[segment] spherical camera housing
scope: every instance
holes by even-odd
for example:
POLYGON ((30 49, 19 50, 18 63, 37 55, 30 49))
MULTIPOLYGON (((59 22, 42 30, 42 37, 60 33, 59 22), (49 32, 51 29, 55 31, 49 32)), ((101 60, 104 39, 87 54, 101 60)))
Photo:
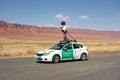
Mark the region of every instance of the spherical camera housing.
POLYGON ((62 20, 61 25, 66 25, 66 23, 67 22, 63 21, 62 20))

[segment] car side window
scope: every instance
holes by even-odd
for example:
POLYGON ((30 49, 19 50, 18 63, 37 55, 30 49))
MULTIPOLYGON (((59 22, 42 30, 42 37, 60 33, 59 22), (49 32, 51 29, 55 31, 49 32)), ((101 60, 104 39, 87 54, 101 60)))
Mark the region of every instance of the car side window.
POLYGON ((78 44, 73 44, 74 49, 80 48, 80 45, 78 44))
POLYGON ((72 49, 72 45, 70 44, 69 44, 65 46, 65 48, 70 49, 72 49))

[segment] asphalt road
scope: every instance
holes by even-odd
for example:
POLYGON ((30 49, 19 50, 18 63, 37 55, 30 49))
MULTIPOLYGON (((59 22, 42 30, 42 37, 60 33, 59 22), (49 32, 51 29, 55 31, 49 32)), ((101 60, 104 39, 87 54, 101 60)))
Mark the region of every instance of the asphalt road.
POLYGON ((34 58, 30 58, 12 59, 0 59, 0 80, 120 80, 120 53, 118 52, 114 53, 91 53, 88 61, 70 61, 62 62, 57 64, 49 63, 36 63, 34 60, 34 58))

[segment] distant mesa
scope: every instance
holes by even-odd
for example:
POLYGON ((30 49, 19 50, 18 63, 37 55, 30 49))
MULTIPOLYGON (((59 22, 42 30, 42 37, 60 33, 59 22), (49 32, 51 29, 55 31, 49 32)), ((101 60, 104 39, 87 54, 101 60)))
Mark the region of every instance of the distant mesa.
MULTIPOLYGON (((3 37, 12 37, 17 38, 32 37, 39 37, 54 38, 52 39, 57 38, 62 38, 63 36, 62 32, 61 32, 59 27, 41 27, 30 25, 19 24, 13 23, 8 23, 4 21, 0 21, 0 36, 3 37)), ((68 32, 73 36, 76 38, 81 39, 120 39, 120 31, 102 31, 94 30, 84 29, 72 28, 68 28, 68 32)))

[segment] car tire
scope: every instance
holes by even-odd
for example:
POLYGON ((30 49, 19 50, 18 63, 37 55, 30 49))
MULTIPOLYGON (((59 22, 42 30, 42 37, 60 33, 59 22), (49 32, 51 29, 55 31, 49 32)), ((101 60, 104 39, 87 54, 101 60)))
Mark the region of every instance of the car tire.
POLYGON ((59 63, 60 59, 61 58, 57 55, 54 55, 52 61, 54 63, 59 63))
POLYGON ((81 56, 80 60, 85 61, 87 60, 87 56, 84 52, 81 56))

